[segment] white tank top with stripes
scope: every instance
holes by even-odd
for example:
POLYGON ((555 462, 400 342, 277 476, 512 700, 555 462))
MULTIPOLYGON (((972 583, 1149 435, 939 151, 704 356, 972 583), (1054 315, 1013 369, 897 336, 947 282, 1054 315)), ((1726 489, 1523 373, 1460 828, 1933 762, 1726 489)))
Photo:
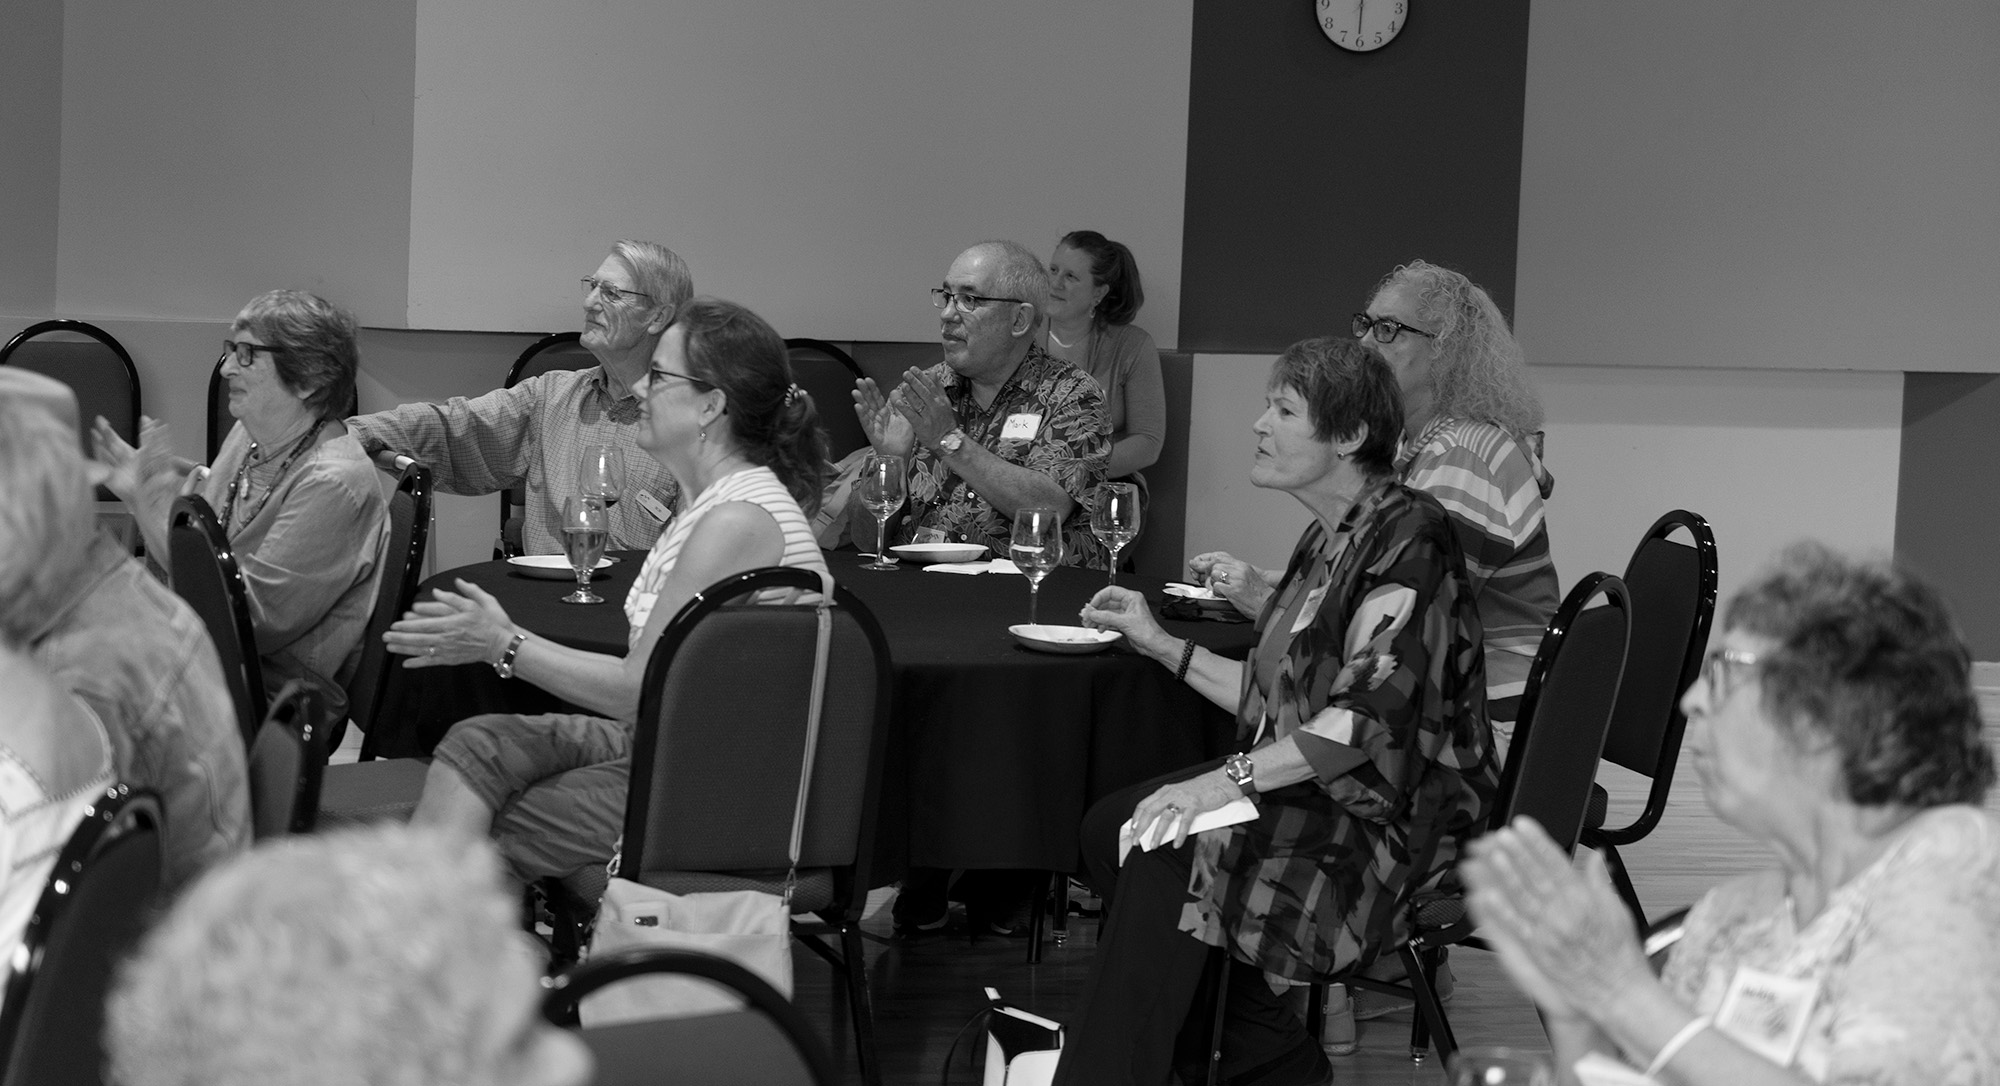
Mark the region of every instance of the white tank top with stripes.
POLYGON ((624 604, 630 625, 627 643, 636 646, 664 583, 674 568, 680 551, 700 519, 713 508, 729 502, 749 502, 767 511, 779 525, 786 546, 780 564, 825 573, 827 568, 811 526, 798 503, 768 467, 749 467, 716 480, 668 525, 649 552, 624 604))

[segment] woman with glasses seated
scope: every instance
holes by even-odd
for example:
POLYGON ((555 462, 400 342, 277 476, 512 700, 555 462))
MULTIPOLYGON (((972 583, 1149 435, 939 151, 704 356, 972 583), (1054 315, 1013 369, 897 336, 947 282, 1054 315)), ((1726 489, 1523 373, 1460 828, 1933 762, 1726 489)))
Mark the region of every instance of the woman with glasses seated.
POLYGON ((344 719, 348 709, 346 686, 358 664, 363 630, 372 610, 387 522, 387 505, 374 465, 339 417, 353 397, 358 358, 354 318, 320 297, 300 291, 276 290, 256 297, 235 317, 218 366, 227 386, 229 411, 237 420, 210 466, 192 470, 174 457, 170 429, 158 420, 142 419, 139 447, 128 445, 100 416, 93 427, 98 456, 112 471, 106 485, 131 508, 151 554, 164 561, 171 503, 183 491, 201 495, 215 512, 244 579, 266 694, 273 695, 294 678, 317 687, 330 720, 344 719))
POLYGON ((1103 588, 1081 612, 1085 624, 1123 632, 1128 644, 1236 716, 1239 754, 1110 795, 1087 813, 1081 835, 1089 876, 1105 899, 1105 931, 1055 1081, 1066 1084, 1164 1084, 1178 1067, 1184 1081, 1202 1081, 1214 1015, 1199 996, 1214 962, 1229 961, 1220 1072, 1231 1085, 1280 1086, 1327 1082, 1331 1067, 1282 991, 1352 969, 1408 938, 1409 902, 1447 880, 1462 839, 1484 820, 1498 784, 1484 704, 1478 620, 1452 526, 1437 500, 1396 480, 1393 459, 1403 416, 1393 374, 1373 350, 1346 339, 1294 343, 1273 367, 1250 477, 1252 484, 1292 494, 1314 516, 1256 624, 1260 640, 1247 661, 1225 659, 1166 633, 1136 591, 1103 588), (1191 834, 1190 820, 1247 797, 1255 802, 1251 821, 1191 834), (1121 825, 1129 822, 1139 846, 1124 854, 1121 825))
POLYGON ((1473 916, 1511 978, 1540 1008, 1564 1082, 1575 1083, 1577 1060, 1619 1061, 1675 1086, 1754 1086, 1766 1083, 2000 1084, 2000 820, 1979 808, 1996 779, 1966 649, 1938 593, 1903 572, 1803 544, 1731 601, 1722 638, 1680 703, 1688 718, 1686 746, 1714 814, 1770 850, 1774 867, 1718 885, 1689 911, 1661 975, 1656 979, 1598 854, 1587 850, 1581 872, 1530 819, 1475 841, 1463 869, 1473 916))
POLYGON ((1094 377, 1102 389, 1112 444, 1104 475, 1111 480, 1134 476, 1159 458, 1166 427, 1166 404, 1158 349, 1149 333, 1131 323, 1145 300, 1139 273, 1129 248, 1094 231, 1073 231, 1063 236, 1051 258, 1048 320, 1043 329, 1043 348, 1052 356, 1069 362, 1094 377))
POLYGON ((824 444, 813 399, 794 383, 784 342, 766 322, 740 304, 696 297, 662 336, 642 382, 638 445, 694 495, 650 550, 625 602, 629 650, 623 657, 572 649, 518 627, 491 595, 465 580, 419 604, 385 635, 390 651, 410 657, 409 667, 486 663, 590 712, 478 715, 456 723, 438 746, 413 823, 496 837, 502 854, 520 881, 565 876, 609 861, 623 824, 632 736, 645 670, 666 624, 697 594, 730 575, 774 565, 827 571, 806 514, 817 502, 824 470, 824 444))

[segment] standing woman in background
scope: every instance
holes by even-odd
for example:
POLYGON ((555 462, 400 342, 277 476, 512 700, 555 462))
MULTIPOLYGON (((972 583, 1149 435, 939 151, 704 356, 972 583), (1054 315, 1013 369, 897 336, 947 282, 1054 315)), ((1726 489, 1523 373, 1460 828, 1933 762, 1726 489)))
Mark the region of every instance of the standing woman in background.
POLYGON ((1094 231, 1072 231, 1060 240, 1050 262, 1049 319, 1043 331, 1046 351, 1092 375, 1103 390, 1113 446, 1104 472, 1107 480, 1133 476, 1155 462, 1160 454, 1166 426, 1165 398, 1157 345, 1147 332, 1131 323, 1145 299, 1132 251, 1094 231))

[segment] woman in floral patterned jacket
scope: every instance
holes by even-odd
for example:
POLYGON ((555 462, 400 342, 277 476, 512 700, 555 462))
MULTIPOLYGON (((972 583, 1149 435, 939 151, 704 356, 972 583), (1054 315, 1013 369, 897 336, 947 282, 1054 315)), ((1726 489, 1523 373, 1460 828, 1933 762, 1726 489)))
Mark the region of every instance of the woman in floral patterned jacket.
POLYGON ((1057 1075, 1058 1083, 1165 1083, 1174 1069, 1206 1061, 1210 1017, 1195 1010, 1213 945, 1232 957, 1222 1053, 1225 1082, 1270 1086, 1327 1081, 1332 1069, 1281 990, 1362 965, 1402 937, 1408 902, 1449 875, 1462 838, 1485 818, 1498 780, 1485 713, 1481 628, 1448 516, 1435 500, 1395 481, 1392 462, 1403 420, 1395 378, 1377 353, 1345 338, 1295 343, 1278 361, 1270 378, 1251 481, 1295 496, 1314 516, 1258 621, 1259 641, 1247 663, 1216 656, 1165 633, 1136 592, 1107 587, 1083 611, 1084 622, 1123 632, 1130 644, 1238 715, 1239 755, 1108 796, 1085 817, 1083 842, 1090 875, 1107 900, 1107 926, 1083 999, 1082 1015, 1057 1075), (1247 795, 1257 802, 1253 821, 1190 835, 1189 820, 1247 795), (1120 833, 1140 844, 1119 863, 1120 833))

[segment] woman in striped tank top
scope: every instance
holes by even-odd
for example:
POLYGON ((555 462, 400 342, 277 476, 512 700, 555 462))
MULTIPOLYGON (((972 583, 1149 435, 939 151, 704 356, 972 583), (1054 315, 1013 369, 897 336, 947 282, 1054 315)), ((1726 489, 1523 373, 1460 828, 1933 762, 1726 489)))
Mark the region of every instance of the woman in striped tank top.
POLYGON ((763 319, 735 303, 698 297, 660 339, 645 386, 639 445, 679 479, 686 504, 653 546, 627 599, 629 653, 621 658, 563 647, 518 627, 491 596, 470 583, 420 604, 387 634, 389 646, 416 666, 510 662, 512 673, 594 714, 488 714, 459 722, 439 745, 413 822, 493 835, 515 876, 524 881, 567 874, 609 861, 623 819, 631 736, 644 670, 663 627, 696 593, 729 575, 774 564, 826 571, 808 520, 823 483, 824 447, 812 398, 793 383, 784 342, 763 319))

